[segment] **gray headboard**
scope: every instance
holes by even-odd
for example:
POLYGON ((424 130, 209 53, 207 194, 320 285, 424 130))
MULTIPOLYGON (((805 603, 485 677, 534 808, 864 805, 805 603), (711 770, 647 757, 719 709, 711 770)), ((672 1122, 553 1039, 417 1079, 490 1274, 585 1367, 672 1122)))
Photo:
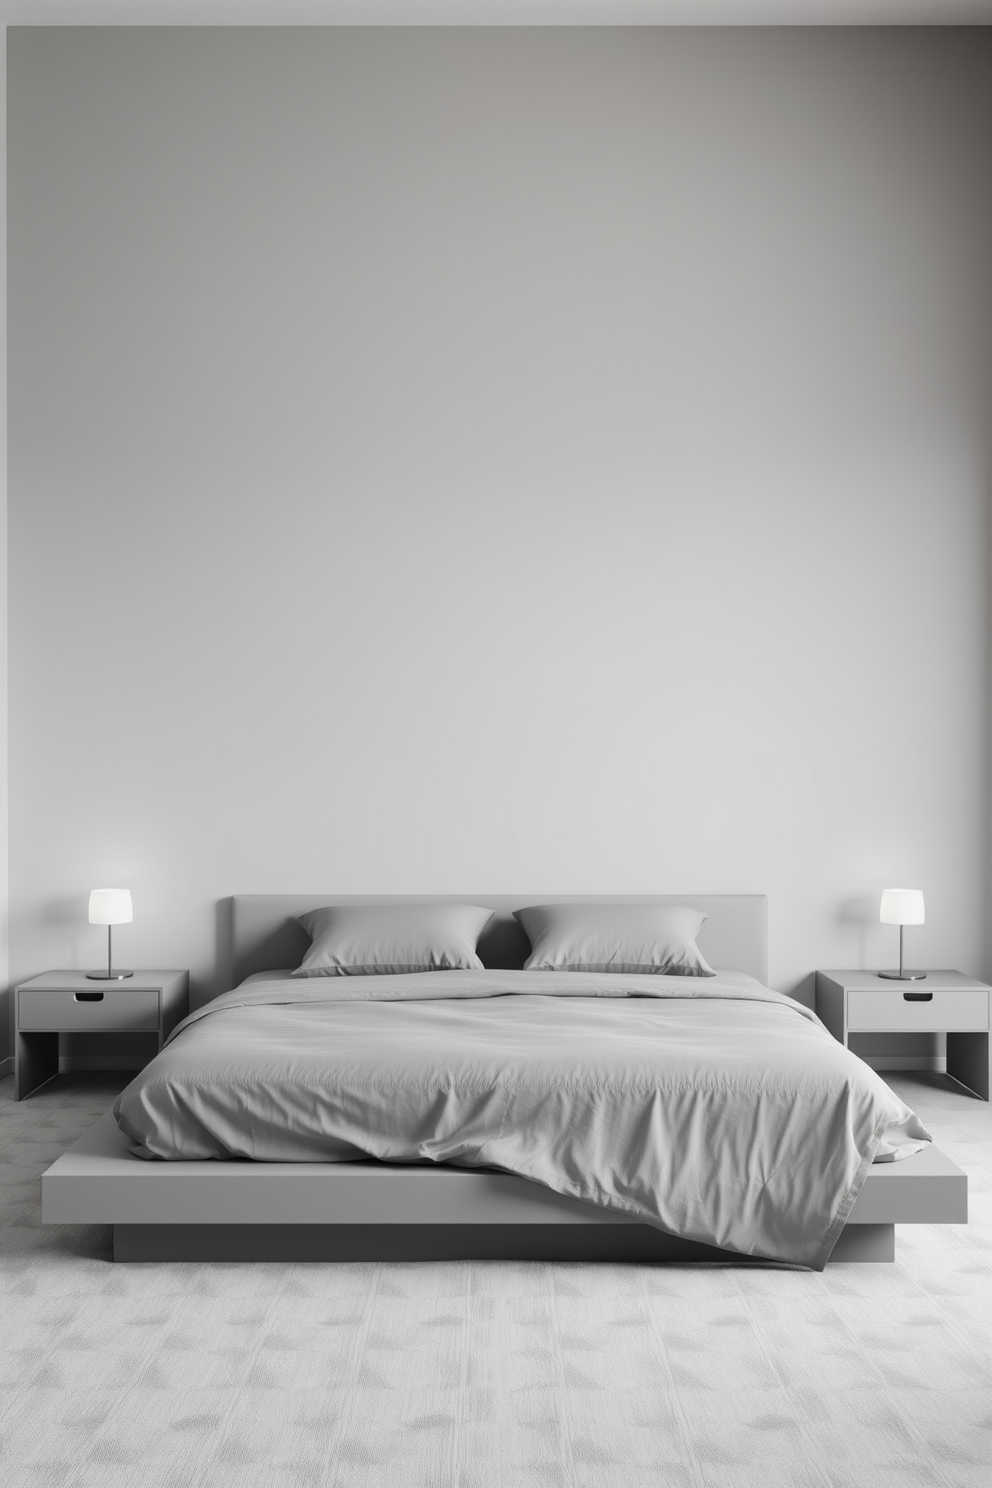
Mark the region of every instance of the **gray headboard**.
POLYGON ((485 966, 496 968, 520 968, 529 951, 529 942, 512 915, 512 910, 529 904, 555 902, 628 902, 690 905, 709 916, 699 936, 699 948, 712 966, 746 972, 767 983, 767 897, 762 895, 567 895, 543 894, 500 896, 462 894, 458 895, 354 896, 327 893, 300 895, 234 895, 231 900, 232 988, 255 972, 298 966, 311 941, 295 918, 306 911, 329 904, 356 905, 461 902, 490 907, 497 913, 479 940, 478 952, 485 966))

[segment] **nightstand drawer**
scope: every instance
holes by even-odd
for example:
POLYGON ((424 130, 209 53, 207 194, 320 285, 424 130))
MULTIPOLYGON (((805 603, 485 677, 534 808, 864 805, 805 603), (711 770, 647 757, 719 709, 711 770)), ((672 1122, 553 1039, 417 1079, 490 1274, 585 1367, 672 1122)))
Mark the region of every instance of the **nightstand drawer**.
POLYGON ((989 1029, 989 993, 984 990, 936 990, 928 994, 924 982, 916 982, 911 989, 903 987, 891 990, 849 991, 847 997, 847 1025, 849 1031, 981 1031, 989 1029))
POLYGON ((159 993, 153 990, 112 987, 102 988, 96 983, 91 990, 77 992, 42 988, 21 988, 18 992, 18 1028, 24 1031, 98 1031, 159 1032, 159 993))

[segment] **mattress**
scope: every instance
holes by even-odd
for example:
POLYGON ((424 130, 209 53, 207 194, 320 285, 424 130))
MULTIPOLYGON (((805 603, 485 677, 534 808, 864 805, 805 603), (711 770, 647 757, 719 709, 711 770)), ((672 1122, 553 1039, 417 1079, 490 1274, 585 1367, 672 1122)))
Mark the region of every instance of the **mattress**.
POLYGON ((497 1168, 694 1240, 744 1254, 822 1269, 874 1160, 888 1162, 921 1149, 930 1134, 876 1073, 829 1035, 812 1011, 739 972, 709 978, 483 970, 307 980, 274 973, 254 978, 193 1013, 118 1099, 114 1113, 135 1154, 153 1160, 346 1161, 360 1159, 497 1168))

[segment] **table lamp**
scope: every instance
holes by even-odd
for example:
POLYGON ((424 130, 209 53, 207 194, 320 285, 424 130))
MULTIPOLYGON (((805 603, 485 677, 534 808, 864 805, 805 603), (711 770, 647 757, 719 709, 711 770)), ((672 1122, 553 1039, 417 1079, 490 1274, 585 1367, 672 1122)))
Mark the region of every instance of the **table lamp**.
POLYGON ((912 890, 888 889, 882 892, 879 915, 880 923, 899 925, 899 970, 883 970, 876 973, 879 977, 896 980, 924 980, 927 974, 923 971, 903 969, 903 930, 906 925, 924 924, 924 901, 922 891, 912 890))
POLYGON ((112 963, 112 928, 114 924, 130 923, 133 919, 132 903, 130 891, 125 889, 97 889, 90 892, 88 917, 91 924, 107 925, 108 938, 108 959, 106 971, 90 971, 85 974, 89 979, 102 980, 122 980, 133 975, 131 970, 114 969, 112 963))

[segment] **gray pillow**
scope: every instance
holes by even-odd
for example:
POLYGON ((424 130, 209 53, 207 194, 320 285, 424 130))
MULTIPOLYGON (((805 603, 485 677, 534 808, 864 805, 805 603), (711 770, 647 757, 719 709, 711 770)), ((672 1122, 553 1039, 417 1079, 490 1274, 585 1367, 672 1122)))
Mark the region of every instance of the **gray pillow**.
POLYGON ((466 904, 442 903, 359 906, 327 906, 301 915, 298 920, 313 941, 294 977, 411 973, 439 969, 484 969, 475 949, 480 934, 493 915, 493 910, 466 904))
POLYGON ((690 907, 650 904, 618 903, 583 904, 573 903, 530 906, 514 912, 533 947, 524 970, 543 969, 709 977, 716 974, 699 952, 695 939, 708 916, 690 907))

